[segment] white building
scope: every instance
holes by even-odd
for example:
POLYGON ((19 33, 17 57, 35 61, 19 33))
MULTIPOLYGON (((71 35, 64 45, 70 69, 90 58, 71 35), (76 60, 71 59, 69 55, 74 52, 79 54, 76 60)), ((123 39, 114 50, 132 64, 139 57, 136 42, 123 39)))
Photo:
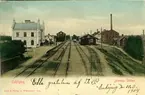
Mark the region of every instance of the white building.
POLYGON ((13 19, 12 32, 12 40, 19 40, 23 41, 26 47, 39 47, 41 44, 42 43, 44 42, 44 27, 45 29, 44 24, 45 23, 41 24, 40 25, 40 20, 36 21, 38 22, 33 22, 29 20, 25 20, 25 22, 17 22, 14 20, 13 19))
POLYGON ((56 41, 56 36, 55 35, 51 35, 49 34, 45 36, 45 40, 49 41, 47 42, 50 43, 55 43, 56 41))
POLYGON ((97 32, 94 32, 92 35, 96 38, 98 39, 95 41, 100 42, 101 42, 101 32, 97 30, 97 32))

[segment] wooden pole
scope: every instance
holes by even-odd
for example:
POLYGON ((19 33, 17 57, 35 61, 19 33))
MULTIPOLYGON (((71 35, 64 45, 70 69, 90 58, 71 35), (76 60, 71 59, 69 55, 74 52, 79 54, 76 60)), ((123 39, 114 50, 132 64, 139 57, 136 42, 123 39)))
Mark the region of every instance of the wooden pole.
POLYGON ((102 47, 102 26, 101 28, 101 49, 102 47))
MULTIPOLYGON (((2 68, 1 57, 0 59, 0 78, 2 74, 2 68)), ((0 53, 0 58, 1 56, 1 51, 0 53)))

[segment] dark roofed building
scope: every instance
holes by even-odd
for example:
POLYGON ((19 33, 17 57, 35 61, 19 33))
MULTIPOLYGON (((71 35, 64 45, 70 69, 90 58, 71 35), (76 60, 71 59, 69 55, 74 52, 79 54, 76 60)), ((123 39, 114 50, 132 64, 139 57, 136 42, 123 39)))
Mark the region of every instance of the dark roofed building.
POLYGON ((121 36, 117 41, 117 45, 120 47, 124 48, 124 46, 125 46, 128 39, 128 36, 121 36))
POLYGON ((87 34, 83 36, 80 38, 80 44, 83 45, 95 45, 96 43, 96 38, 93 36, 89 34, 87 34))
POLYGON ((66 40, 66 34, 63 32, 61 31, 57 33, 57 37, 56 38, 57 42, 61 42, 66 40))

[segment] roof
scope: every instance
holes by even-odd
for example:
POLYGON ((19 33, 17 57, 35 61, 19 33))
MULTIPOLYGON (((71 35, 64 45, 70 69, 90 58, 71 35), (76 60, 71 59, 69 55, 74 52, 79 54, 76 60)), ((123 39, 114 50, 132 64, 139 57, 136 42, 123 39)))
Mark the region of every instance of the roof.
POLYGON ((61 31, 56 34, 62 33, 66 34, 62 31, 61 31))
POLYGON ((125 38, 128 38, 128 36, 122 36, 117 40, 119 41, 125 38))
POLYGON ((113 30, 106 30, 102 31, 102 34, 107 33, 113 32, 118 33, 117 31, 113 30))
POLYGON ((42 26, 39 24, 34 22, 30 22, 28 23, 15 23, 13 29, 16 30, 33 30, 42 29, 42 26))
POLYGON ((97 38, 89 34, 87 34, 81 37, 82 38, 88 38, 92 37, 93 38, 97 38))
POLYGON ((55 37, 55 35, 53 35, 47 34, 49 35, 45 35, 45 37, 55 37))
POLYGON ((102 32, 99 31, 95 32, 92 34, 93 36, 98 35, 102 34, 100 33, 102 32))

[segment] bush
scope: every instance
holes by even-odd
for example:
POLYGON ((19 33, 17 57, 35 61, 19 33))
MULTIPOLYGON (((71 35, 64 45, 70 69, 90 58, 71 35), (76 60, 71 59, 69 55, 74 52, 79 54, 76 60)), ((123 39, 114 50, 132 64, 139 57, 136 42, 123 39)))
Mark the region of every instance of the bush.
POLYGON ((0 40, 3 41, 11 41, 12 40, 11 36, 0 36, 0 40))
POLYGON ((16 40, 12 41, 10 41, 2 43, 0 43, 0 44, 1 58, 4 59, 10 58, 14 57, 18 55, 22 56, 25 51, 26 48, 24 47, 24 43, 20 41, 16 40))
POLYGON ((74 40, 79 40, 79 36, 73 35, 72 38, 72 40, 76 39, 74 40))
POLYGON ((143 45, 142 38, 139 36, 131 36, 129 37, 128 38, 128 39, 124 48, 125 51, 134 58, 138 60, 142 60, 144 52, 143 54, 143 45))

